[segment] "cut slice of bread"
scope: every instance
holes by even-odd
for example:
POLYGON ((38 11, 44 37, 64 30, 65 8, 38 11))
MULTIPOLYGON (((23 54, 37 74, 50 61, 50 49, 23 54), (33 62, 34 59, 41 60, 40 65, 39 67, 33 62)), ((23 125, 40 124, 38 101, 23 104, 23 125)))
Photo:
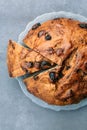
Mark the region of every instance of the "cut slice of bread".
POLYGON ((8 48, 7 53, 7 59, 8 69, 10 77, 16 77, 21 76, 27 73, 31 73, 30 74, 40 70, 47 69, 55 65, 55 63, 54 63, 42 56, 36 52, 30 49, 28 49, 15 42, 11 40, 9 40, 8 48))

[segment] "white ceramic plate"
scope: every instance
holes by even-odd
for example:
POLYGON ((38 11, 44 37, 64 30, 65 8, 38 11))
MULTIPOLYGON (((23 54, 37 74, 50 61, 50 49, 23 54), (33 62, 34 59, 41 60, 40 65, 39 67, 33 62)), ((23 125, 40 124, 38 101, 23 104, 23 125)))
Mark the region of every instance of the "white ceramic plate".
MULTIPOLYGON (((18 38, 18 42, 21 44, 23 44, 23 41, 22 41, 25 36, 27 33, 35 23, 39 23, 37 22, 43 23, 43 22, 48 20, 51 19, 59 17, 64 17, 76 19, 81 21, 82 22, 87 22, 87 18, 84 17, 78 14, 74 14, 69 12, 59 11, 61 12, 57 12, 47 13, 37 17, 36 19, 30 22, 29 22, 24 31, 20 34, 18 38)), ((23 80, 22 82, 23 77, 21 77, 17 78, 17 79, 22 90, 27 97, 32 100, 32 102, 36 103, 37 104, 42 107, 50 109, 57 111, 64 110, 74 110, 82 107, 86 105, 87 105, 87 99, 82 100, 80 103, 71 105, 62 106, 58 106, 50 105, 39 99, 28 92, 25 85, 24 86, 23 80)))

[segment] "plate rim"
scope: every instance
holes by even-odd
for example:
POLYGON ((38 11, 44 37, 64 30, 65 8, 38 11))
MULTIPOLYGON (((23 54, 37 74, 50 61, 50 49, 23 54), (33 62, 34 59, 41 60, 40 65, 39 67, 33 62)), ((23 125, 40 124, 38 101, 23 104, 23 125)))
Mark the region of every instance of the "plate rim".
MULTIPOLYGON (((22 77, 19 77, 15 79, 18 81, 19 85, 21 88, 23 92, 31 101, 40 106, 46 108, 56 111, 65 110, 75 110, 87 105, 87 99, 83 99, 83 100, 79 102, 81 103, 76 104, 61 106, 50 105, 45 102, 42 100, 29 93, 27 90, 25 85, 24 84, 22 80, 20 78, 22 77), (43 103, 44 104, 46 105, 41 105, 41 103, 38 103, 38 101, 43 103), (25 86, 25 88, 23 88, 24 86, 25 86)), ((52 16, 54 15, 58 17, 57 15, 65 15, 65 17, 68 16, 73 16, 69 18, 78 19, 76 20, 83 19, 79 21, 83 21, 87 22, 87 18, 86 17, 79 14, 76 14, 71 12, 61 11, 58 12, 52 12, 43 14, 38 16, 33 20, 29 22, 28 23, 25 28, 24 31, 21 32, 18 37, 18 43, 22 44, 23 43, 22 39, 23 41, 23 37, 27 34, 25 33, 28 32, 30 27, 32 27, 33 24, 37 21, 43 17, 44 17, 44 18, 49 16, 49 18, 51 14, 52 16)))

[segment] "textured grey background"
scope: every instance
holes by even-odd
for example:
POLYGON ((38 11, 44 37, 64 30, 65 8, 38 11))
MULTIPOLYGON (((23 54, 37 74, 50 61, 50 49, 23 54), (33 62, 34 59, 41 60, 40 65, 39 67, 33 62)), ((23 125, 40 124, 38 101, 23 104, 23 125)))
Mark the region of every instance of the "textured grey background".
POLYGON ((82 108, 78 110, 72 111, 63 111, 57 112, 42 108, 31 102, 23 93, 18 83, 15 79, 10 79, 7 72, 6 61, 6 53, 7 43, 9 39, 13 39, 13 40, 17 41, 18 35, 19 35, 21 31, 23 31, 27 23, 35 18, 39 15, 44 13, 63 10, 81 14, 87 17, 87 0, 58 0, 22 0, 0 0, 0 130, 75 130, 79 129, 80 130, 87 130, 87 107, 82 108))

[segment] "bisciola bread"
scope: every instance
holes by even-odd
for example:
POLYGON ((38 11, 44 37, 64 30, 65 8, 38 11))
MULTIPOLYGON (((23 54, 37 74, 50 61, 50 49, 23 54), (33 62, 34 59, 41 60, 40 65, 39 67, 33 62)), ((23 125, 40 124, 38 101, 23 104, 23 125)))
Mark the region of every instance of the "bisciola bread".
POLYGON ((23 46, 22 46, 14 41, 10 40, 9 39, 8 47, 7 56, 7 60, 9 75, 11 77, 18 77, 26 74, 27 73, 31 74, 37 71, 46 69, 51 67, 55 65, 56 64, 52 62, 46 58, 42 56, 36 52, 31 49, 27 48, 26 48, 23 46))
POLYGON ((57 64, 56 68, 51 69, 41 73, 36 76, 25 79, 24 78, 24 82, 29 92, 40 98, 50 104, 57 105, 65 105, 77 103, 81 101, 83 99, 87 97, 87 23, 83 23, 76 20, 65 18, 55 18, 57 19, 50 20, 43 23, 36 23, 31 29, 28 33, 23 40, 23 41, 26 45, 45 57, 46 57, 57 64))
MULTIPOLYGON (((45 63, 45 67, 48 69, 36 75, 30 77, 23 80, 25 84, 27 89, 29 92, 43 100, 49 104, 58 105, 65 105, 74 104, 79 102, 83 99, 87 97, 87 24, 85 23, 79 22, 79 21, 67 18, 55 18, 57 19, 50 20, 43 23, 37 23, 33 25, 31 29, 28 33, 23 40, 24 43, 30 48, 31 48, 31 51, 30 51, 24 47, 17 45, 17 47, 13 47, 15 46, 10 42, 11 45, 9 45, 8 50, 8 67, 10 75, 10 76, 15 77, 26 74, 26 73, 31 71, 31 73, 43 69, 42 67, 39 69, 34 68, 30 67, 30 63, 32 60, 34 63, 37 56, 38 58, 37 53, 41 58, 37 61, 43 61, 43 58, 45 58, 45 61, 49 62, 52 65, 48 66, 45 63), (22 52, 20 48, 23 48, 24 52, 23 53, 24 57, 23 59, 19 58, 21 57, 21 52, 22 52), (26 67, 26 59, 28 59, 27 62, 29 62, 29 66, 26 67), (10 50, 10 46, 12 46, 11 48, 10 50)), ((37 64, 34 66, 38 66, 37 64)))

